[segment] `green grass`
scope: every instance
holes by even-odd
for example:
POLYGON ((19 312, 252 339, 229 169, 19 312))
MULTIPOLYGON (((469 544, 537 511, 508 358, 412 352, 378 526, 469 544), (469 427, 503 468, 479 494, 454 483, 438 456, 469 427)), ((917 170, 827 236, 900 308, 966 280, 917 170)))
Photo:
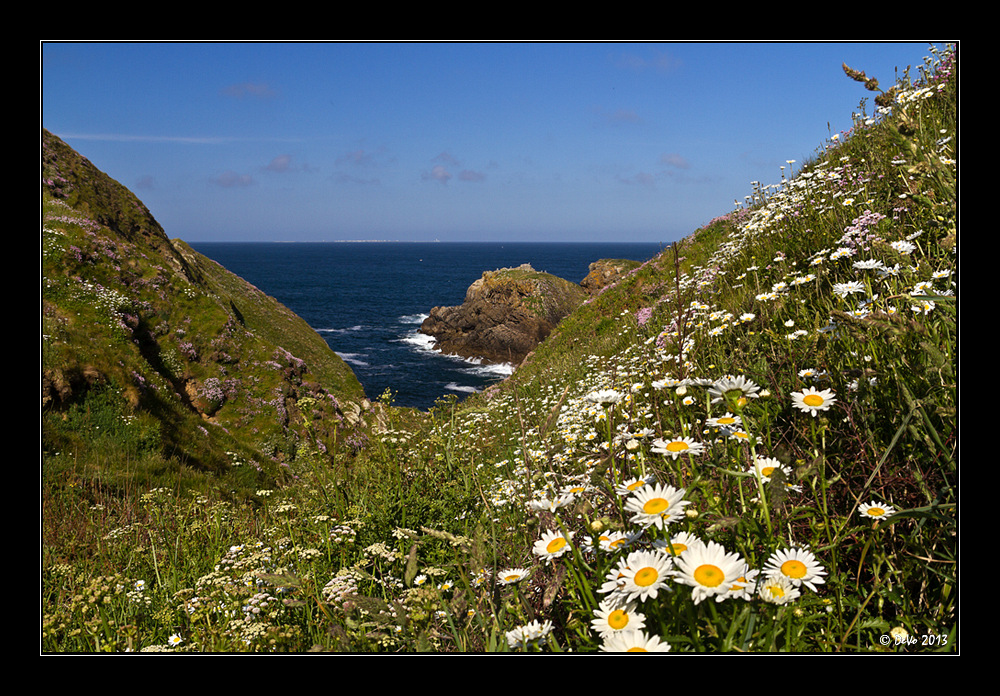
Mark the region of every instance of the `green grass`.
POLYGON ((609 645, 591 623, 624 606, 647 647, 668 644, 672 652, 957 652, 957 599, 957 58, 933 53, 919 75, 903 77, 890 112, 858 116, 852 132, 825 141, 811 162, 795 163, 776 186, 754 186, 745 205, 720 217, 637 269, 568 316, 528 363, 499 385, 461 402, 443 397, 428 414, 393 408, 388 392, 380 401, 381 423, 356 442, 356 455, 337 459, 297 439, 292 477, 271 480, 248 500, 189 483, 146 487, 157 423, 140 415, 133 430, 123 424, 120 401, 96 394, 51 432, 67 443, 84 428, 100 428, 124 471, 106 488, 102 476, 81 477, 70 457, 45 457, 45 473, 62 484, 43 487, 43 651, 311 651, 389 652, 600 651, 609 645), (781 604, 760 594, 772 558, 793 561, 781 604), (665 525, 636 515, 641 503, 662 498, 671 501, 665 525), (896 514, 862 516, 870 503, 896 514), (718 586, 706 566, 716 566, 726 579, 718 586))

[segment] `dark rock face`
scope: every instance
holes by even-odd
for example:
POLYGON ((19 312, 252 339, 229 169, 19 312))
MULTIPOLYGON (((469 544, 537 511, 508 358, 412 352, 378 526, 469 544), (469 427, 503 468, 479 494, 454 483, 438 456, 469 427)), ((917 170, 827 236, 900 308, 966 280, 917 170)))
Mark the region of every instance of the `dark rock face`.
POLYGON ((581 286, 549 274, 537 272, 527 263, 519 267, 488 271, 468 288, 463 305, 433 308, 421 327, 421 332, 437 339, 436 348, 444 353, 485 360, 489 362, 519 364, 553 329, 560 320, 576 308, 587 296, 581 286))

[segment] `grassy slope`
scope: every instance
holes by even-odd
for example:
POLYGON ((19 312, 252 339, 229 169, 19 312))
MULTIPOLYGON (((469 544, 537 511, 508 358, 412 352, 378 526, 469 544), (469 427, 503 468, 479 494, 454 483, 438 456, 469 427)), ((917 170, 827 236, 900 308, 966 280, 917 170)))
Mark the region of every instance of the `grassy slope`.
MULTIPOLYGON (((949 56, 937 77, 894 95, 892 115, 859 119, 853 132, 831 140, 793 179, 753 190, 748 205, 705 226, 580 307, 539 347, 533 359, 502 384, 460 403, 444 397, 427 417, 390 408, 386 431, 375 433, 345 475, 317 467, 273 493, 256 513, 227 507, 225 531, 205 540, 189 526, 217 530, 220 511, 179 496, 155 496, 157 516, 136 514, 140 527, 89 551, 93 560, 46 567, 43 646, 51 650, 161 648, 174 633, 179 649, 408 651, 412 650, 601 649, 603 639, 591 629, 605 576, 633 553, 687 532, 741 556, 751 569, 762 569, 771 555, 799 545, 809 547, 823 573, 788 606, 739 599, 694 601, 693 589, 678 582, 638 604, 648 634, 681 651, 882 651, 956 649, 957 527, 957 354, 956 65, 949 56), (641 475, 683 489, 687 513, 662 532, 653 526, 612 552, 587 551, 588 536, 626 537, 641 531, 614 486, 641 475), (199 558, 163 558, 155 565, 144 551, 159 534, 200 552, 199 558), (546 558, 538 545, 560 531, 573 534, 575 552, 546 558), (157 578, 155 592, 115 591, 96 568, 112 568, 122 588, 157 578), (792 394, 819 390, 830 410, 802 411, 792 394), (859 515, 859 504, 893 505, 897 515, 879 520, 859 515), (266 608, 252 617, 221 614, 221 607, 252 601, 266 608), (922 643, 884 645, 890 630, 904 630, 922 643), (767 481, 751 472, 760 456, 779 468, 767 481), (100 623, 79 597, 107 597, 100 623), (612 389, 620 400, 607 409, 587 395, 612 389), (759 388, 746 400, 729 376, 743 376, 759 388), (676 458, 663 454, 666 442, 685 443, 689 451, 676 458), (727 432, 713 418, 739 416, 743 427, 727 432), (529 577, 506 584, 521 568, 529 577), (708 387, 723 386, 718 403, 708 387)), ((124 529, 122 519, 104 513, 89 522, 107 535, 124 529)))
POLYGON ((94 499, 98 490, 124 491, 163 486, 177 489, 207 487, 247 495, 266 483, 284 479, 311 454, 335 456, 336 438, 346 439, 354 429, 343 423, 343 406, 365 399, 360 384, 347 366, 306 323, 271 298, 179 242, 171 242, 138 199, 48 132, 44 134, 41 331, 43 486, 47 494, 71 487, 94 499))

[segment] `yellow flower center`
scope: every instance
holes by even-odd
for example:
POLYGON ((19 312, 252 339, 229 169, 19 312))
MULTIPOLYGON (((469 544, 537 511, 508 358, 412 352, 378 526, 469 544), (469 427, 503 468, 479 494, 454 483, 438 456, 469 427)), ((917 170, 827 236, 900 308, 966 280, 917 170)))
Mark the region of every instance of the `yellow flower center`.
POLYGON ((685 450, 689 448, 689 446, 686 442, 682 441, 673 441, 667 445, 666 449, 671 452, 680 452, 685 450))
POLYGON ((720 424, 724 424, 726 425, 735 423, 736 419, 732 417, 721 417, 716 421, 720 424))
POLYGON ((721 584, 724 579, 724 573, 719 567, 711 564, 704 564, 695 569, 693 574, 694 578, 699 584, 709 587, 716 587, 721 584))
POLYGON ((642 509, 645 514, 660 514, 670 507, 669 501, 663 498, 652 498, 645 502, 642 509))
POLYGON ((625 544, 627 540, 625 539, 618 539, 609 543, 609 548, 614 549, 625 544))
POLYGON ((818 407, 823 405, 824 401, 823 397, 817 394, 808 394, 803 397, 803 402, 807 405, 811 407, 818 407))
POLYGON ((548 543, 545 550, 549 553, 554 553, 562 549, 566 545, 566 541, 564 537, 557 537, 548 543))
POLYGON ((645 485, 645 480, 640 480, 630 484, 626 487, 629 491, 633 491, 645 485))
POLYGON ((644 587, 648 587, 655 583, 659 578, 659 573, 655 567, 645 567, 635 572, 633 580, 637 586, 644 587))
POLYGON ((620 630, 626 627, 629 622, 629 615, 623 609, 619 609, 612 612, 608 617, 608 626, 616 630, 620 630))
POLYGON ((512 575, 508 575, 503 578, 504 580, 509 582, 517 580, 520 576, 516 574, 510 574, 512 575))
POLYGON ((772 597, 779 598, 783 597, 785 594, 784 590, 781 586, 776 584, 771 584, 773 585, 768 586, 768 591, 772 597))
POLYGON ((877 507, 872 507, 868 509, 868 514, 872 516, 881 516, 885 514, 885 510, 881 508, 877 507))
POLYGON ((674 543, 670 545, 671 550, 674 555, 678 555, 688 549, 687 545, 682 543, 674 543))
POLYGON ((742 583, 746 583, 746 576, 742 576, 737 579, 735 584, 731 586, 730 591, 737 591, 743 588, 742 583))
POLYGON ((636 646, 637 647, 632 647, 627 650, 626 652, 639 652, 644 653, 648 652, 645 648, 636 646))
POLYGON ((787 576, 793 578, 801 578, 805 576, 807 572, 805 564, 798 560, 792 559, 783 563, 781 567, 782 572, 787 576))
POLYGON ((775 468, 775 467, 771 466, 761 468, 761 475, 767 477, 771 476, 775 468))

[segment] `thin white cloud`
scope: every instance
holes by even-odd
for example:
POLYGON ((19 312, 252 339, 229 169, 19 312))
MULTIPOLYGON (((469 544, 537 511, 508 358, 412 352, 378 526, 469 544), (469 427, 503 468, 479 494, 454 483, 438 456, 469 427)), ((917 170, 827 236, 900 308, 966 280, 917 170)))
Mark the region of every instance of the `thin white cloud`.
POLYGON ((230 170, 222 173, 214 180, 217 184, 225 188, 246 187, 254 184, 253 178, 249 175, 238 173, 230 170))
POLYGON ((452 173, 451 175, 443 165, 435 165, 430 171, 422 173, 422 179, 429 180, 438 181, 445 185, 452 177, 452 173))
POLYGON ((288 172, 291 168, 291 155, 283 154, 275 157, 265 168, 266 171, 281 173, 288 172))
POLYGON ((458 177, 460 181, 469 182, 481 182, 485 180, 485 175, 480 172, 469 170, 462 170, 458 177))
POLYGON ((245 98, 247 97, 268 99, 276 96, 276 92, 267 84, 247 82, 227 86, 220 91, 226 96, 237 98, 245 98))
POLYGON ((215 137, 171 136, 131 135, 110 133, 84 134, 74 133, 76 134, 62 134, 58 136, 64 140, 78 140, 124 142, 181 143, 204 144, 220 144, 233 141, 233 138, 215 137))
POLYGON ((611 58, 612 62, 616 67, 636 71, 652 70, 662 73, 672 72, 682 64, 678 59, 667 53, 659 52, 650 57, 639 56, 633 53, 622 53, 611 58))
POLYGON ((268 142, 285 143, 300 142, 299 138, 240 138, 220 136, 171 136, 149 135, 136 135, 113 133, 76 133, 64 134, 56 133, 62 140, 80 140, 118 142, 176 143, 217 145, 222 144, 240 142, 268 142))
POLYGON ((690 163, 682 156, 676 153, 662 153, 659 159, 660 163, 672 167, 682 169, 686 169, 690 168, 690 163))

